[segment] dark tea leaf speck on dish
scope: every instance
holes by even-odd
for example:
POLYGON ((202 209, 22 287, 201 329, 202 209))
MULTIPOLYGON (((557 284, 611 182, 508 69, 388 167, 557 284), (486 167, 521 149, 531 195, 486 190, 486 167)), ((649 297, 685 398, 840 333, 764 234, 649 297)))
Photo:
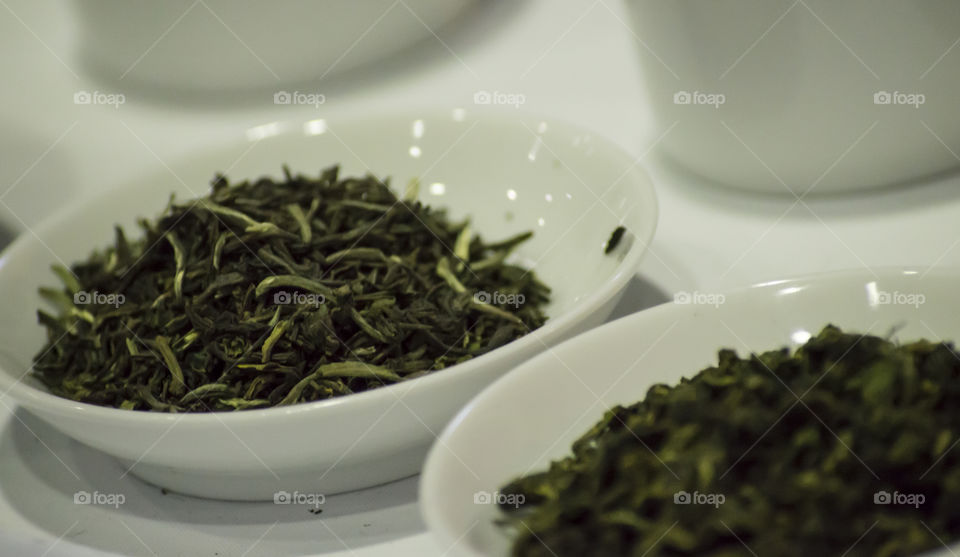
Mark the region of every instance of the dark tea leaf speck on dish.
POLYGON ((626 228, 622 226, 617 226, 613 231, 610 236, 606 243, 604 251, 605 254, 610 254, 619 244, 623 236, 626 231, 626 228))

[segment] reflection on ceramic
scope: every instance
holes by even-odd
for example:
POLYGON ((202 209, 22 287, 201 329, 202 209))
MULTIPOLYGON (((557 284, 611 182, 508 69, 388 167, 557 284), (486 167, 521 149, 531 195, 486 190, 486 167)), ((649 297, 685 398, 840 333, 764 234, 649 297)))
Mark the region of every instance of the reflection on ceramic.
POLYGON ((909 4, 896 0, 805 0, 735 0, 724 2, 626 0, 636 35, 649 102, 662 130, 672 127, 659 144, 668 157, 709 180, 753 190, 780 193, 830 193, 898 183, 958 167, 960 115, 955 109, 955 93, 960 83, 960 51, 955 50, 960 17, 954 0, 938 0, 909 4))
MULTIPOLYGON (((230 93, 239 89, 281 88, 285 85, 304 83, 382 58, 422 40, 435 40, 432 34, 471 4, 471 0, 410 0, 400 3, 383 0, 357 2, 350 0, 287 0, 280 2, 213 0, 198 3, 191 0, 166 0, 162 2, 131 2, 124 0, 99 0, 95 2, 76 1, 74 5, 80 25, 80 53, 99 72, 117 81, 117 85, 139 83, 163 90, 230 93)), ((295 92, 289 91, 288 102, 296 103, 295 92)))
POLYGON ((357 119, 265 124, 231 146, 170 166, 172 171, 144 177, 128 187, 69 209, 14 242, 0 257, 0 300, 5 317, 0 327, 0 391, 70 436, 122 459, 134 475, 180 492, 227 499, 271 499, 276 491, 333 493, 378 484, 417 473, 435 435, 463 404, 493 379, 551 345, 602 322, 616 304, 653 235, 657 217, 656 200, 648 178, 626 153, 578 128, 553 121, 542 136, 544 155, 531 162, 525 155, 539 119, 519 115, 421 113, 357 119), (515 254, 554 289, 547 324, 535 332, 483 356, 420 379, 343 398, 282 408, 218 414, 180 416, 122 411, 75 403, 46 394, 30 381, 18 381, 31 358, 44 343, 44 331, 36 324, 37 286, 57 284, 48 266, 55 261, 76 261, 111 241, 114 221, 132 230, 136 215, 157 215, 173 189, 180 198, 203 194, 214 172, 229 169, 228 176, 236 179, 279 174, 283 162, 295 171, 312 173, 340 161, 343 175, 372 172, 402 187, 413 178, 443 187, 420 189, 421 200, 446 209, 454 220, 470 216, 474 229, 488 238, 503 238, 532 228, 536 234, 515 254), (613 254, 603 255, 603 247, 612 230, 621 223, 631 231, 613 254), (410 140, 415 140, 422 156, 410 157, 410 140), (420 121, 418 137, 411 138, 411 122, 420 121))
POLYGON ((673 384, 716 362, 717 349, 730 346, 742 354, 802 344, 829 322, 848 330, 885 336, 896 328, 895 337, 907 342, 918 338, 960 340, 960 299, 956 295, 960 269, 932 271, 928 274, 897 270, 840 272, 764 284, 718 296, 721 304, 664 304, 596 328, 534 358, 488 387, 456 416, 430 452, 421 482, 421 507, 428 526, 437 535, 440 547, 452 547, 451 555, 507 556, 508 539, 493 522, 496 505, 474 504, 474 493, 493 493, 517 475, 547 467, 551 461, 568 455, 572 442, 596 423, 610 406, 640 401, 654 383, 673 384), (884 303, 875 304, 872 292, 879 292, 884 303))

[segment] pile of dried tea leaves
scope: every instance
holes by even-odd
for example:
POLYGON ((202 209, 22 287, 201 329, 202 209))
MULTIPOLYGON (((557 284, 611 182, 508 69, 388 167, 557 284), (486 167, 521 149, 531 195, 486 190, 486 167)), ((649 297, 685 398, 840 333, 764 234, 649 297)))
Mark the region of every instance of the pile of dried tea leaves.
POLYGON ((921 341, 901 346, 879 337, 850 334, 829 326, 792 354, 786 348, 740 359, 733 350, 720 350, 718 364, 675 386, 654 385, 640 403, 615 408, 573 445, 573 456, 554 462, 547 471, 519 478, 501 490, 509 502, 526 501, 521 507, 502 505, 508 529, 516 536, 511 554, 524 557, 605 556, 792 556, 833 555, 882 557, 916 555, 960 538, 960 451, 954 448, 960 438, 960 356, 950 344, 921 341))
POLYGON ((41 288, 41 294, 59 308, 58 316, 40 310, 39 322, 48 329, 48 343, 35 359, 34 374, 55 394, 78 401, 133 410, 196 412, 261 408, 336 397, 410 379, 486 353, 543 325, 550 290, 530 272, 505 260, 531 233, 488 244, 472 233, 468 223, 451 223, 442 212, 396 195, 375 177, 341 178, 332 166, 315 179, 286 172, 283 182, 266 178, 232 185, 217 175, 208 197, 170 205, 157 221, 139 220, 144 233, 141 240, 129 241, 118 226, 114 245, 67 269, 54 268, 65 285, 64 289, 41 288))

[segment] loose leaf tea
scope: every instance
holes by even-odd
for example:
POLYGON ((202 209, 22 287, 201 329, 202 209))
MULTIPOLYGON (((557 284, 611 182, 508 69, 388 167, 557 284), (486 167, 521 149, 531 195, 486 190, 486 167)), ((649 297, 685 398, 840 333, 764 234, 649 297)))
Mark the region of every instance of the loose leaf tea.
POLYGON ((55 268, 65 286, 63 290, 41 288, 41 294, 60 308, 58 317, 40 310, 39 320, 48 330, 48 343, 35 359, 34 373, 54 394, 79 401, 124 409, 187 412, 260 408, 337 397, 413 378, 482 355, 544 324, 549 291, 531 272, 505 261, 516 247, 531 236, 530 232, 490 244, 473 234, 468 223, 451 223, 444 213, 408 199, 398 199, 388 186, 374 177, 342 178, 333 166, 314 179, 288 173, 280 183, 268 178, 232 185, 222 176, 216 176, 209 196, 179 204, 172 202, 157 221, 139 220, 143 238, 132 242, 118 226, 114 245, 67 269, 55 268))
POLYGON ((516 535, 511 553, 516 556, 778 556, 840 555, 881 557, 915 555, 960 537, 960 454, 953 448, 960 438, 960 356, 950 344, 921 341, 901 346, 878 337, 847 334, 830 325, 792 354, 786 348, 740 359, 733 350, 720 350, 719 363, 674 386, 654 385, 642 401, 627 407, 617 406, 573 445, 573 455, 552 463, 548 470, 519 478, 502 489, 506 525, 516 535))

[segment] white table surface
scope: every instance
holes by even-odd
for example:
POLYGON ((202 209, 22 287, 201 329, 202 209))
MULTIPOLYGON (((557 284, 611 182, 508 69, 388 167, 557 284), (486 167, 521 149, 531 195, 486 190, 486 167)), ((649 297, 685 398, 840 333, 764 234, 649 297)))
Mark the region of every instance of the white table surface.
MULTIPOLYGON (((489 2, 463 25, 439 33, 446 47, 433 40, 406 57, 326 80, 315 88, 327 97, 321 108, 274 105, 268 94, 216 103, 185 103, 126 95, 126 103, 117 108, 73 104, 74 92, 111 89, 87 76, 75 58, 77 37, 70 3, 47 0, 0 0, 0 165, 0 222, 13 233, 23 232, 50 213, 96 191, 114 187, 200 149, 236 137, 251 127, 275 121, 402 107, 471 107, 476 90, 520 93, 527 99, 523 109, 575 122, 613 140, 638 157, 654 177, 660 200, 660 222, 656 238, 616 315, 630 313, 671 298, 678 291, 710 292, 800 274, 859 267, 957 265, 959 257, 960 180, 956 176, 842 199, 763 197, 722 189, 670 170, 652 154, 656 139, 680 123, 656 124, 644 108, 636 40, 624 24, 623 6, 616 0, 541 0, 489 2)), ((7 555, 87 555, 78 547, 127 555, 282 555, 429 556, 446 552, 426 532, 417 506, 416 477, 366 491, 328 498, 321 515, 271 504, 229 504, 165 494, 129 476, 119 480, 120 467, 109 459, 58 434, 2 400, 11 411, 0 411, 0 553, 7 555), (73 505, 72 495, 92 479, 132 495, 120 509, 73 505)))

